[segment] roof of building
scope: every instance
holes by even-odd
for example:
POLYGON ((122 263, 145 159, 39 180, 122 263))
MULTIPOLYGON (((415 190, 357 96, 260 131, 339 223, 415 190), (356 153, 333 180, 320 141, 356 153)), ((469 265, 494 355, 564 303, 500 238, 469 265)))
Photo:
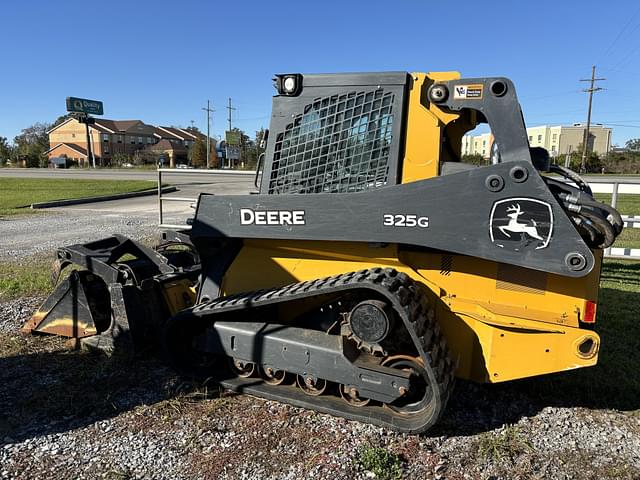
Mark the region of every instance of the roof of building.
POLYGON ((53 151, 62 146, 65 146, 81 154, 82 155, 87 156, 87 149, 83 148, 76 144, 70 143, 60 143, 55 146, 44 152, 46 154, 47 154, 53 151))
POLYGON ((176 153, 185 153, 188 151, 187 147, 179 143, 174 143, 167 139, 161 139, 158 143, 145 146, 146 150, 155 152, 160 151, 172 151, 176 153))
MULTIPOLYGON (((155 126, 146 124, 140 120, 114 120, 102 118, 95 118, 95 123, 91 124, 91 128, 101 133, 117 134, 128 133, 134 127, 147 127, 157 137, 163 139, 169 139, 185 141, 192 141, 199 138, 205 141, 206 137, 202 132, 195 130, 176 127, 155 126)), ((78 120, 73 117, 71 117, 47 131, 48 134, 71 121, 78 120)), ((215 139, 211 141, 215 143, 215 139)))
POLYGON ((57 125, 56 125, 47 131, 45 132, 48 134, 52 132, 62 126, 66 124, 75 119, 71 117, 72 118, 69 118, 57 125))
POLYGON ((159 138, 161 139, 165 139, 182 140, 182 137, 180 137, 173 133, 167 130, 163 127, 155 127, 154 125, 154 135, 159 138))
POLYGON ((179 127, 175 127, 159 126, 157 128, 160 134, 164 135, 163 138, 172 137, 182 140, 187 140, 206 139, 206 135, 197 130, 183 128, 179 127))
POLYGON ((192 135, 186 135, 185 132, 178 128, 172 127, 159 126, 158 129, 166 134, 170 134, 169 135, 179 139, 182 140, 192 139, 192 135))

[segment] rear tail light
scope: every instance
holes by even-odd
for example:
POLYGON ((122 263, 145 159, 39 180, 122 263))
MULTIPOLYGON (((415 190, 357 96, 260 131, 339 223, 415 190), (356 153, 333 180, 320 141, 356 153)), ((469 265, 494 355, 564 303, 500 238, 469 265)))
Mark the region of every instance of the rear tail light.
POLYGON ((596 319, 596 312, 597 306, 596 302, 591 301, 587 300, 585 303, 584 314, 581 320, 582 322, 591 324, 595 323, 596 319))

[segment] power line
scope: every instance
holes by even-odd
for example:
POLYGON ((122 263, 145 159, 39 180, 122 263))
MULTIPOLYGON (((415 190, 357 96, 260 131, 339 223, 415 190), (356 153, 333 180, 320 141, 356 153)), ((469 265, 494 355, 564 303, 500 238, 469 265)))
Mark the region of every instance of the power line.
POLYGON ((595 74, 596 68, 595 64, 592 68, 592 74, 590 79, 580 79, 581 82, 590 82, 590 88, 583 90, 589 93, 588 114, 587 121, 587 125, 584 136, 583 142, 583 146, 581 166, 581 172, 586 172, 586 161, 587 149, 589 137, 589 133, 591 121, 592 103, 593 93, 604 89, 595 86, 595 82, 598 81, 607 80, 604 78, 596 78, 595 74))
MULTIPOLYGON (((640 44, 633 49, 624 57, 617 63, 611 68, 616 69, 621 66, 625 65, 625 62, 630 58, 640 49, 640 44)), ((638 25, 634 31, 637 30, 640 25, 638 25)))
POLYGON ((604 59, 609 53, 615 45, 620 39, 625 30, 630 26, 635 17, 640 11, 640 6, 631 16, 622 29, 618 33, 618 34, 612 42, 607 48, 601 57, 600 60, 604 59))

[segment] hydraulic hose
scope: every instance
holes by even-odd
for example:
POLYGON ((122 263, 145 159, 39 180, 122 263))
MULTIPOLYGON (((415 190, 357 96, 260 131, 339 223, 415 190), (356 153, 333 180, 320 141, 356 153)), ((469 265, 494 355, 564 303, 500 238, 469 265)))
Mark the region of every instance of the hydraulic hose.
POLYGON ((612 245, 615 240, 616 236, 613 226, 605 219, 591 211, 585 208, 580 211, 580 215, 585 217, 594 223, 598 231, 604 236, 604 241, 596 248, 607 248, 612 245))
POLYGON ((550 166, 550 172, 557 173, 564 177, 569 179, 578 185, 579 189, 592 196, 592 191, 590 187, 586 181, 576 173, 571 170, 556 164, 550 166))
POLYGON ((580 230, 584 231, 588 237, 587 243, 589 247, 593 247, 594 248, 598 245, 602 243, 604 237, 591 223, 591 221, 583 217, 578 214, 573 214, 572 217, 573 220, 580 230))
POLYGON ((604 211, 608 213, 611 218, 610 222, 614 227, 616 235, 619 235, 623 229, 624 223, 620 214, 616 209, 608 205, 594 200, 582 199, 580 204, 587 206, 597 208, 604 211))

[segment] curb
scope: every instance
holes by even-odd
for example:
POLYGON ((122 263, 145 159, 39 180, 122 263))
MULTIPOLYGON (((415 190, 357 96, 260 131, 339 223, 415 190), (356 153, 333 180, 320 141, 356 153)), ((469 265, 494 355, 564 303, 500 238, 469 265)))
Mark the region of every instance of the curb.
MULTIPOLYGON (((47 202, 43 202, 31 204, 30 209, 41 209, 61 206, 65 206, 106 201, 131 198, 152 195, 157 195, 158 191, 156 187, 153 189, 112 195, 62 200, 47 202)), ((171 193, 177 191, 177 187, 164 187, 161 193, 171 193)))

